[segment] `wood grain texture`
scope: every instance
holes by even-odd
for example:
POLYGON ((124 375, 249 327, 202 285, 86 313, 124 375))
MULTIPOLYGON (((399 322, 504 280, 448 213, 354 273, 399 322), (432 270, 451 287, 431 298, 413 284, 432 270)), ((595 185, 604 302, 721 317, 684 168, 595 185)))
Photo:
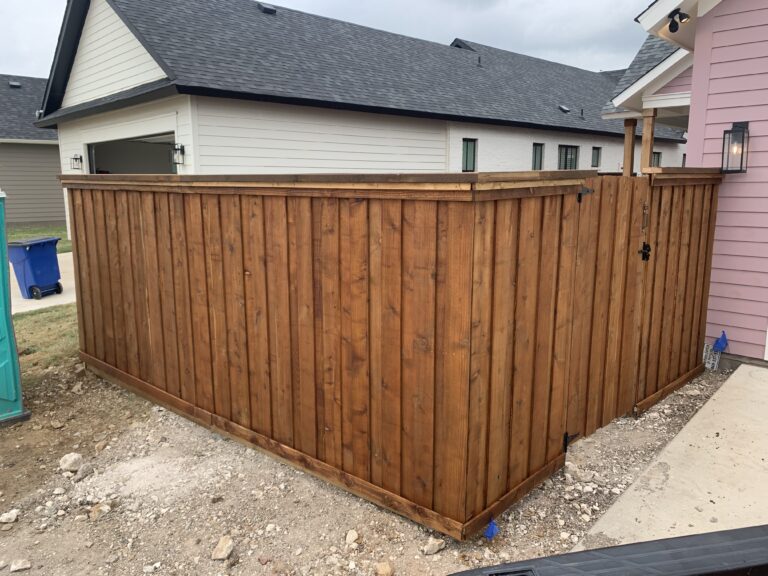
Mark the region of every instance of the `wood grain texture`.
POLYGON ((468 537, 564 464, 564 436, 587 435, 617 415, 650 406, 699 372, 697 352, 702 344, 717 196, 714 183, 656 186, 646 178, 574 176, 594 192, 583 194, 564 179, 549 181, 528 173, 454 182, 360 180, 332 181, 312 195, 312 181, 260 181, 254 194, 249 181, 200 179, 175 179, 103 180, 115 187, 70 188, 82 357, 101 372, 194 420, 265 449, 358 494, 457 538, 468 537), (639 253, 644 241, 652 245, 652 257, 645 263, 639 253), (469 194, 435 199, 434 193, 469 194))

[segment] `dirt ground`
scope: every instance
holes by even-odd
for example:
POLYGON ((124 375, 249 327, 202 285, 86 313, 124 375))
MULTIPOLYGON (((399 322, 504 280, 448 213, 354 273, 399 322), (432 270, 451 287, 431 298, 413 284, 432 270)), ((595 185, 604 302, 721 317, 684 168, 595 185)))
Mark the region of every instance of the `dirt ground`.
POLYGON ((27 560, 32 568, 22 573, 67 576, 98 574, 129 575, 149 573, 187 575, 314 574, 386 574, 389 567, 398 575, 444 575, 467 569, 567 551, 582 539, 587 530, 726 379, 726 374, 706 373, 638 419, 623 418, 570 448, 567 467, 498 519, 500 533, 490 542, 481 536, 463 544, 447 539, 445 549, 429 557, 420 551, 431 537, 442 537, 259 452, 204 429, 95 377, 75 361, 73 333, 57 338, 55 361, 50 367, 31 335, 53 321, 71 322, 72 308, 53 317, 32 317, 16 324, 27 386, 26 402, 34 417, 27 422, 0 430, 0 514, 18 510, 18 520, 0 525, 0 575, 7 572, 12 561, 27 560), (58 468, 62 455, 79 452, 94 472, 79 482, 58 468), (227 561, 212 561, 211 554, 222 536, 230 535, 235 549, 227 561))

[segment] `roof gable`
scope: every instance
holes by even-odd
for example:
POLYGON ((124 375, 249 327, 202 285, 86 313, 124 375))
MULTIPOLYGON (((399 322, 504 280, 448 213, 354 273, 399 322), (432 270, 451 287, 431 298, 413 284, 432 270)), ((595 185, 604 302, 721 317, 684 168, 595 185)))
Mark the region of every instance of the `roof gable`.
POLYGON ((62 107, 69 107, 91 101, 165 78, 166 74, 151 55, 106 0, 91 0, 80 37, 62 101, 62 107))
POLYGON ((36 117, 36 112, 40 107, 45 90, 46 80, 41 78, 0 75, 0 140, 38 141, 47 140, 54 141, 58 138, 55 130, 37 128, 34 124, 36 117), (19 87, 11 87, 11 82, 17 83, 19 87))

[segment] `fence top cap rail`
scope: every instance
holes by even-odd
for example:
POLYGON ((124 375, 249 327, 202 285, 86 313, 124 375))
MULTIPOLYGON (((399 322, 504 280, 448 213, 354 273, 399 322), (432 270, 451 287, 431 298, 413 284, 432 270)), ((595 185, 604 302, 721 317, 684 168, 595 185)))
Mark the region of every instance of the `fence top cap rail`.
POLYGON ((409 174, 296 174, 266 175, 72 175, 61 175, 60 179, 63 185, 84 182, 95 183, 130 182, 138 184, 166 185, 200 183, 205 183, 223 186, 238 184, 312 184, 321 187, 333 187, 338 184, 433 184, 437 189, 446 184, 465 184, 464 189, 471 189, 471 184, 495 182, 555 182, 564 180, 585 179, 597 176, 597 171, 585 171, 572 170, 568 171, 479 172, 475 173, 431 173, 409 174))
POLYGON ((695 175, 699 176, 704 175, 713 175, 722 176, 721 168, 707 168, 685 167, 653 167, 644 169, 647 174, 662 175, 667 175, 671 174, 678 175, 695 175))

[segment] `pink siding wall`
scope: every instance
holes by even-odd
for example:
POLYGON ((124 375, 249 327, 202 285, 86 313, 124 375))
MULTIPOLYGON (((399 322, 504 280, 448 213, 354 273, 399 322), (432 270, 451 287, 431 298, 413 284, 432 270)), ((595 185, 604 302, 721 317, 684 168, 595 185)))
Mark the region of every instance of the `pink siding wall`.
POLYGON ((691 116, 689 125, 688 166, 720 167, 723 131, 738 121, 750 121, 750 147, 748 173, 728 176, 722 186, 718 213, 707 330, 707 335, 714 339, 724 328, 731 342, 730 352, 767 360, 766 343, 768 328, 768 2, 764 0, 725 0, 698 22, 694 60, 691 116))
POLYGON ((656 94, 667 94, 691 92, 692 88, 693 72, 693 67, 690 67, 684 71, 656 92, 656 94))

